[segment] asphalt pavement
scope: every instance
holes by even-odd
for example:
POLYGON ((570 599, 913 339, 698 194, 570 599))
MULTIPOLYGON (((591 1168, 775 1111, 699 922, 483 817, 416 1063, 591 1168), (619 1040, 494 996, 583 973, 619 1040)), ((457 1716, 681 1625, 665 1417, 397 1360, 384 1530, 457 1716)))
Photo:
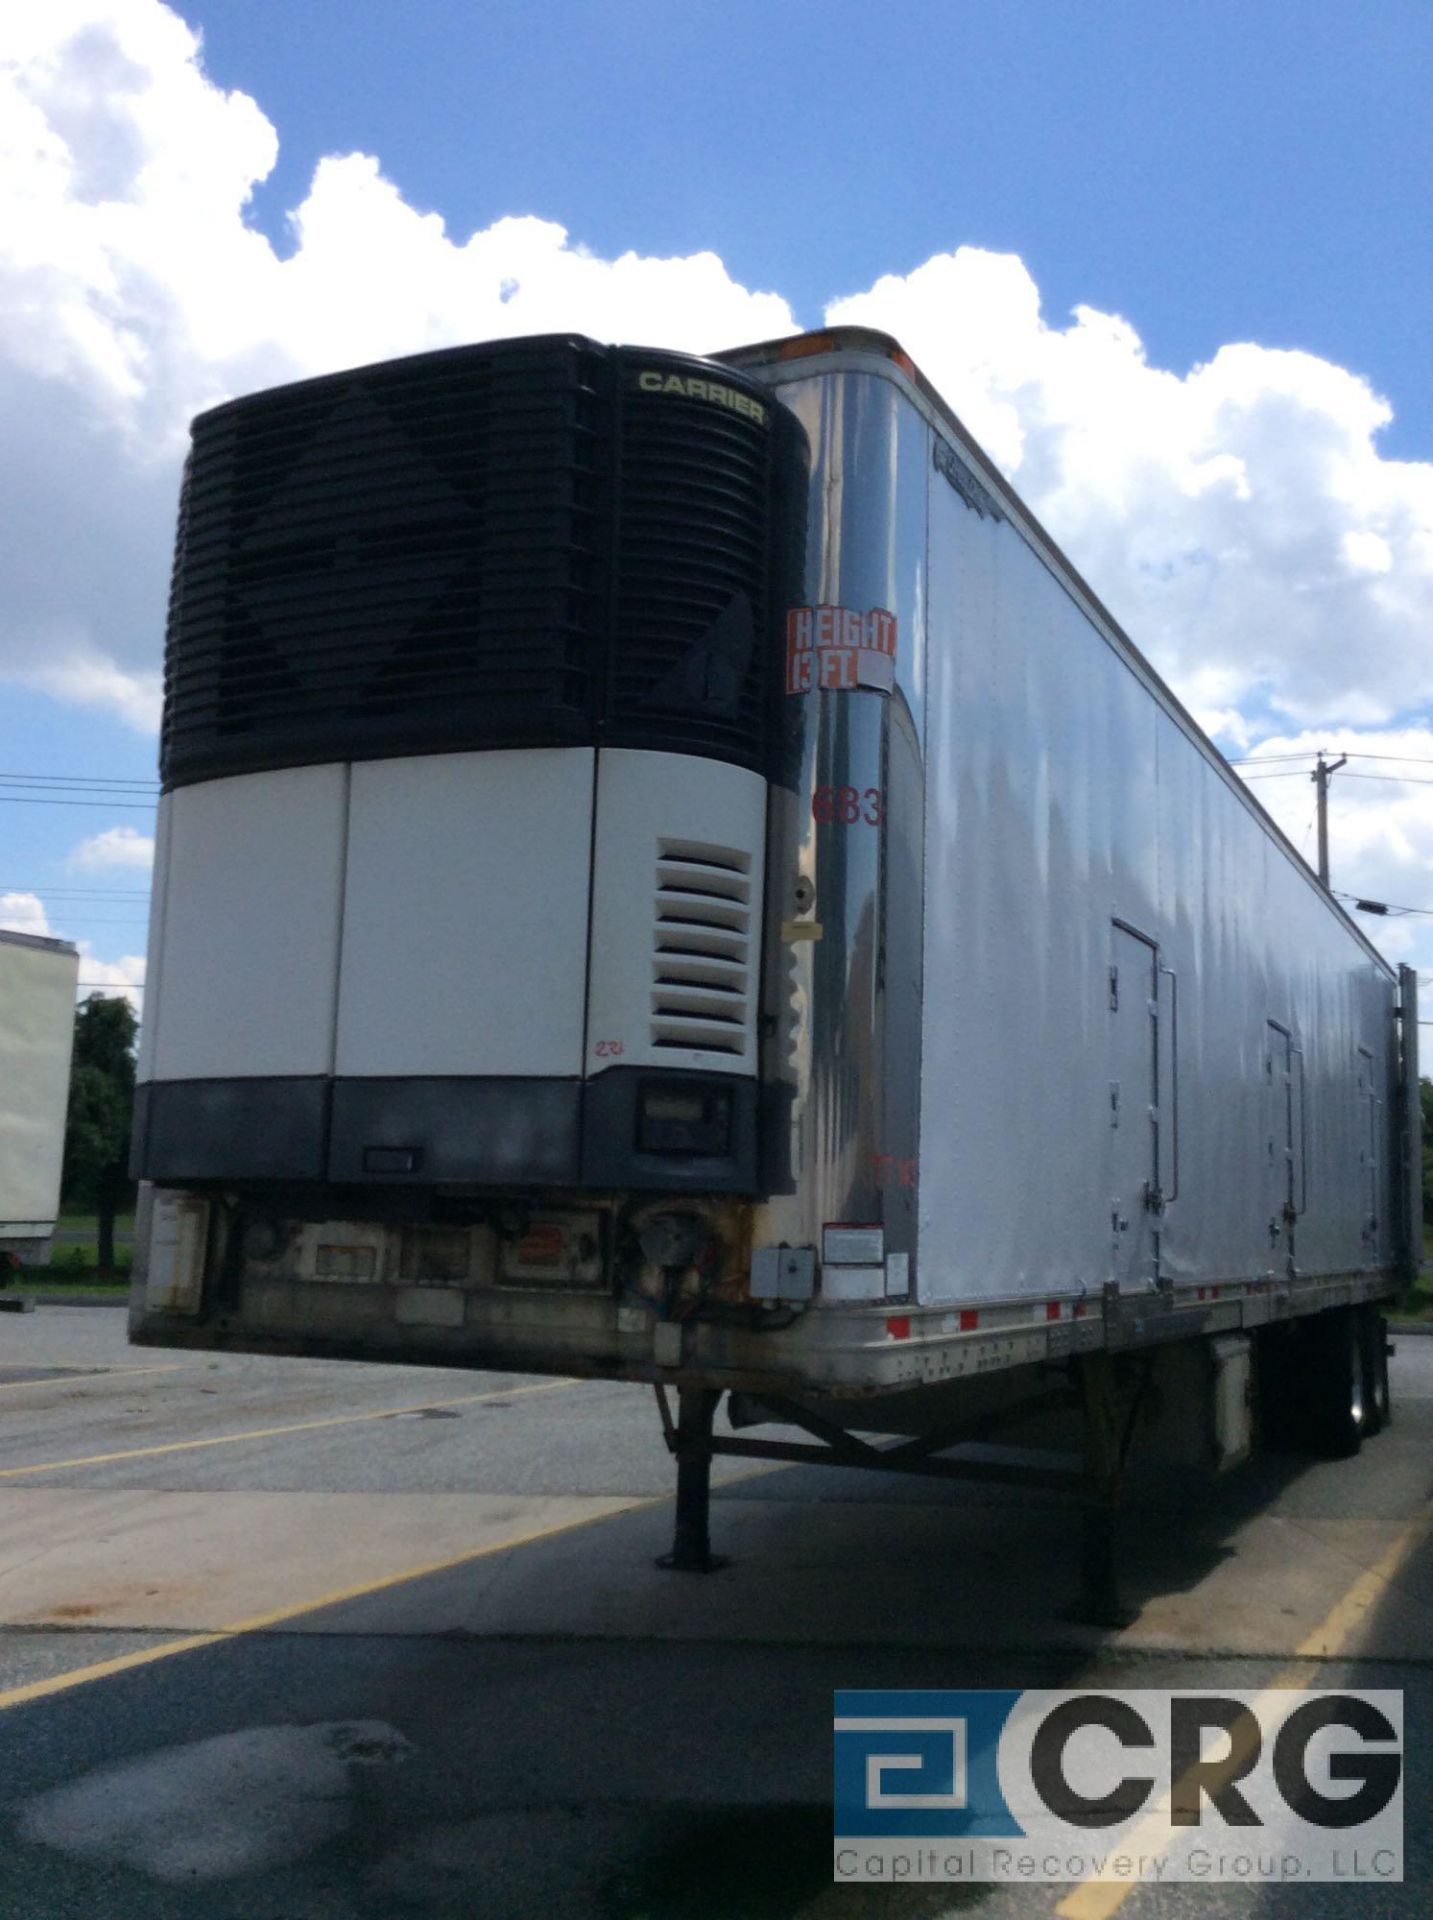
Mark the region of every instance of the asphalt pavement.
POLYGON ((612 1384, 128 1349, 120 1311, 44 1306, 0 1329, 0 1915, 5 1920, 467 1920, 844 1920, 844 1916, 1171 1915, 1423 1915, 1433 1880, 1427 1728, 1433 1724, 1433 1341, 1403 1341, 1394 1362, 1397 1420, 1353 1461, 1260 1460, 1209 1489, 1141 1488, 1126 1526, 1133 1624, 1116 1634, 1072 1625, 1075 1518, 1059 1496, 834 1471, 719 1462, 713 1542, 733 1563, 710 1577, 657 1571, 670 1531, 672 1473, 649 1392, 612 1384), (1408 1877, 1402 1886, 838 1887, 831 1886, 831 1693, 849 1687, 1177 1686, 1262 1688, 1272 1683, 1403 1688, 1410 1727, 1408 1877))

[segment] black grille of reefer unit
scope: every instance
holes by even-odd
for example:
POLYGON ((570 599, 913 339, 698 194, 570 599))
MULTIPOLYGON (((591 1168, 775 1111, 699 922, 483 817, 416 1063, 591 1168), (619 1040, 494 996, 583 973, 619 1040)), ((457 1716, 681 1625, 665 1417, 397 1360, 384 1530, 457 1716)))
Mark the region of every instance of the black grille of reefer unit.
POLYGON ((330 376, 228 404, 196 420, 181 504, 168 633, 162 763, 167 786, 278 766, 465 748, 602 742, 698 752, 761 768, 768 752, 781 567, 780 504, 800 465, 796 424, 748 379, 698 360, 557 337, 456 349, 330 376))
POLYGON ((791 418, 769 399, 700 364, 636 353, 627 355, 617 454, 617 554, 614 645, 610 648, 606 737, 614 744, 667 746, 760 765, 754 744, 766 741, 773 686, 773 492, 791 418))

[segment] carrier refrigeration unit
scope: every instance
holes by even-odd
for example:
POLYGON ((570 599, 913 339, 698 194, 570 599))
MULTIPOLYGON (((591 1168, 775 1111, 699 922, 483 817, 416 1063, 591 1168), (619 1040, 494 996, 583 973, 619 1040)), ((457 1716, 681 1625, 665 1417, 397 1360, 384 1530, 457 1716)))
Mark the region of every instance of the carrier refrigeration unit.
POLYGON ((1414 976, 1390 968, 1310 872, 900 348, 884 335, 848 328, 704 359, 554 337, 457 348, 319 379, 227 404, 198 419, 183 492, 168 634, 160 831, 134 1151, 145 1188, 131 1320, 138 1342, 596 1375, 654 1384, 678 1468, 676 1565, 707 1565, 706 1488, 713 1451, 949 1473, 985 1471, 959 1444, 1074 1396, 1085 1410, 1087 1490, 1112 1494, 1132 1435, 1222 1465, 1249 1450, 1253 1400, 1266 1432, 1348 1452, 1387 1415, 1382 1301, 1399 1287, 1420 1246, 1414 976))

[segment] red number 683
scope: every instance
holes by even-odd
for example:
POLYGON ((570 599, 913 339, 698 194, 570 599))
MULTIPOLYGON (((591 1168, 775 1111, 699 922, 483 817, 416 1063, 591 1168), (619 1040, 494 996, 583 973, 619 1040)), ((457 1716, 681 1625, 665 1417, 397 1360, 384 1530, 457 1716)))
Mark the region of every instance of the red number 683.
POLYGON ((812 817, 820 824, 854 825, 858 824, 881 825, 884 818, 884 796, 881 789, 874 787, 861 790, 851 786, 820 786, 815 789, 812 802, 812 817))

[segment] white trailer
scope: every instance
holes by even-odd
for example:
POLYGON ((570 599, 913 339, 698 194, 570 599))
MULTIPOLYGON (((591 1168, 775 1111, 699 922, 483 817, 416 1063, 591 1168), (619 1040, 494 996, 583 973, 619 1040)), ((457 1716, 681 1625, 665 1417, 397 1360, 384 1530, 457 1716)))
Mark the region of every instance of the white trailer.
POLYGON ((555 337, 425 355, 234 402, 196 421, 170 618, 159 850, 136 1129, 136 1170, 146 1181, 131 1319, 136 1341, 590 1374, 655 1383, 680 1469, 676 1565, 706 1565, 706 1474, 714 1450, 963 1473, 955 1442, 1075 1389, 1089 1417, 1091 1484, 1110 1492, 1143 1409, 1164 1407, 1163 1441, 1224 1465, 1249 1450, 1256 1375, 1265 1429, 1347 1452, 1387 1414, 1382 1302, 1411 1270, 1420 1245, 1415 994, 1339 907, 894 341, 849 328, 703 360, 555 337), (812 1445, 751 1434, 772 1420, 806 1428, 812 1445), (723 1391, 740 1434, 712 1428, 723 1391))
POLYGON ((17 1260, 42 1264, 47 1258, 58 1212, 75 1011, 78 953, 73 944, 0 929, 0 1267, 17 1260))

